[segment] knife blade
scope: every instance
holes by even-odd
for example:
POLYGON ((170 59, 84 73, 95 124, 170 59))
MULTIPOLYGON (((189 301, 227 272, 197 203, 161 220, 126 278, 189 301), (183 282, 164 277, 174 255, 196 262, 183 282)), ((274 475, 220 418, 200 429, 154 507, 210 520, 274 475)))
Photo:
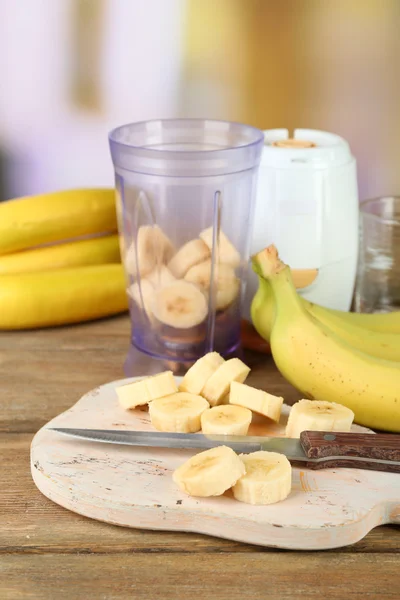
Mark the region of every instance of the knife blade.
POLYGON ((291 463, 298 463, 313 469, 347 467, 400 472, 400 436, 389 434, 369 434, 306 431, 301 434, 300 439, 277 437, 238 436, 171 433, 118 430, 106 430, 79 428, 58 428, 47 429, 61 434, 90 441, 133 446, 204 450, 223 445, 228 446, 238 453, 249 453, 261 450, 284 454, 291 463))

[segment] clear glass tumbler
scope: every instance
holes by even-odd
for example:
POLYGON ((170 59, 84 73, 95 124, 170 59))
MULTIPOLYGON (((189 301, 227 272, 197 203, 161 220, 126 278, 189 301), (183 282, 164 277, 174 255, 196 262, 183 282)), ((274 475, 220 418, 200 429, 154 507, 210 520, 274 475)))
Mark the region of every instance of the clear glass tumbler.
POLYGON ((355 295, 355 311, 360 312, 388 312, 400 310, 400 197, 382 197, 362 202, 360 206, 360 243, 359 262, 355 295))
POLYGON ((115 170, 118 222, 122 255, 126 276, 131 318, 131 342, 135 348, 153 358, 190 364, 205 353, 214 350, 226 355, 233 354, 240 344, 241 307, 246 279, 258 167, 263 145, 263 132, 243 124, 199 119, 149 121, 121 126, 110 133, 110 148, 115 170))

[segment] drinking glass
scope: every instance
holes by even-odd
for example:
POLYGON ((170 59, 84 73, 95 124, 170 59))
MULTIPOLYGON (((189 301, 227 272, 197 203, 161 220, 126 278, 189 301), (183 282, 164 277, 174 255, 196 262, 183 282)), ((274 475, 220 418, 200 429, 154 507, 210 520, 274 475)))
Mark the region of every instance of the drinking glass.
POLYGON ((360 243, 359 262, 355 295, 355 311, 360 312, 374 313, 400 310, 400 197, 394 196, 388 196, 364 201, 360 206, 360 243))

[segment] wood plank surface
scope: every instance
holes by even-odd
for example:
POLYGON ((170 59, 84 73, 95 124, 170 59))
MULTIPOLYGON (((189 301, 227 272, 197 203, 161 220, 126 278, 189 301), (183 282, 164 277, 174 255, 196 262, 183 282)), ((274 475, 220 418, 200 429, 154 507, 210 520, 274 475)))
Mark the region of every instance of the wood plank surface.
MULTIPOLYGON (((46 422, 75 403, 82 394, 101 384, 124 376, 123 365, 129 342, 129 323, 127 317, 119 317, 90 324, 41 331, 0 333, 0 482, 0 600, 28 599, 50 600, 83 598, 87 596, 112 600, 122 598, 145 599, 160 598, 178 600, 197 593, 201 598, 230 599, 239 598, 293 600, 298 597, 359 600, 369 597, 384 600, 399 597, 400 527, 379 527, 355 545, 332 551, 305 553, 262 548, 195 534, 156 532, 121 528, 90 520, 65 510, 41 495, 32 482, 29 465, 29 448, 33 434, 46 422)), ((300 396, 277 372, 270 357, 247 353, 246 358, 253 368, 250 381, 253 385, 283 396, 291 404, 300 396)))
MULTIPOLYGON (((123 366, 129 343, 129 317, 123 316, 88 324, 37 331, 0 333, 0 380, 2 388, 2 397, 0 415, 0 431, 19 432, 35 432, 51 419, 74 404, 84 393, 102 384, 125 376, 123 366)), ((252 385, 285 397, 285 401, 290 404, 301 397, 297 391, 289 385, 277 371, 270 356, 247 352, 245 359, 253 369, 247 381, 252 385)))
POLYGON ((186 600, 193 597, 204 599, 228 600, 279 600, 316 599, 333 600, 398 599, 398 556, 388 555, 379 556, 379 562, 374 555, 362 554, 351 556, 328 556, 321 554, 293 554, 289 556, 278 553, 266 554, 205 554, 193 556, 189 553, 176 555, 143 554, 97 555, 66 555, 27 556, 9 555, 0 559, 0 579, 3 590, 2 600, 71 600, 87 598, 117 600, 121 599, 146 600, 158 599, 169 600, 186 600))

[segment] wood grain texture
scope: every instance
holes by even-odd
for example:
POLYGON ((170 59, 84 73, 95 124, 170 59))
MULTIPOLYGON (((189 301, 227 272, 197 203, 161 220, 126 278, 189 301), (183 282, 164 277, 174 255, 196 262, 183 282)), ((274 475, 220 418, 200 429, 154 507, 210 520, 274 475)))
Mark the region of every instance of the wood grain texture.
MULTIPOLYGON (((87 391, 106 382, 124 377, 123 365, 129 344, 130 321, 126 315, 83 325, 28 332, 0 332, 0 378, 2 389, 2 395, 0 415, 0 431, 19 432, 35 432, 52 418, 72 405, 87 391)), ((284 396, 287 403, 292 404, 302 396, 285 381, 275 368, 271 357, 247 351, 245 359, 253 370, 248 380, 250 384, 275 394, 284 396)))
MULTIPOLYGON (((85 518, 61 508, 40 494, 32 481, 29 469, 29 451, 32 434, 53 417, 70 407, 87 390, 123 376, 123 364, 129 343, 129 322, 127 317, 116 317, 89 324, 43 331, 0 333, 0 374, 1 388, 0 413, 0 527, 0 596, 2 600, 73 600, 88 597, 110 600, 130 598, 151 600, 157 598, 185 599, 202 588, 215 600, 242 598, 292 600, 298 597, 363 600, 366 596, 383 600, 398 598, 398 573, 400 562, 400 528, 395 526, 379 526, 359 542, 351 546, 322 553, 299 553, 263 548, 196 534, 157 532, 122 528, 85 518)), ((300 396, 276 371, 270 357, 249 353, 246 358, 253 367, 250 382, 254 385, 283 396, 290 405, 300 396)))
MULTIPOLYGON (((69 410, 55 418, 35 435, 31 449, 31 472, 35 483, 44 495, 69 510, 105 522, 137 528, 196 532, 269 547, 304 550, 327 549, 350 545, 360 540, 373 528, 379 525, 400 522, 400 480, 396 474, 374 472, 357 469, 329 469, 315 473, 304 467, 292 468, 292 489, 285 501, 267 506, 253 506, 235 501, 229 493, 217 498, 194 498, 182 493, 172 480, 173 470, 199 451, 192 449, 162 448, 105 444, 72 438, 50 430, 54 427, 91 428, 154 432, 148 412, 140 410, 125 410, 119 404, 115 387, 136 380, 131 378, 112 382, 89 391, 69 410)), ((290 407, 284 404, 278 424, 254 414, 248 434, 275 437, 284 435, 290 407)), ((370 430, 353 425, 351 430, 375 437, 370 430)))
POLYGON ((79 600, 86 598, 121 600, 186 600, 193 597, 222 600, 266 600, 322 599, 327 600, 363 600, 367 597, 382 600, 398 600, 398 555, 380 555, 378 563, 374 555, 354 555, 343 560, 341 556, 329 556, 328 561, 320 554, 267 554, 257 553, 248 555, 234 554, 226 555, 204 554, 193 557, 189 550, 188 554, 172 555, 148 555, 123 554, 119 555, 65 556, 50 554, 46 556, 5 556, 0 562, 0 579, 4 594, 1 600, 79 600))
MULTIPOLYGON (((71 512, 50 501, 38 491, 32 480, 28 466, 32 434, 0 434, 0 447, 2 492, 0 496, 0 553, 44 554, 49 553, 73 554, 78 553, 121 553, 125 552, 146 553, 238 553, 252 553, 256 552, 277 553, 275 549, 258 547, 251 545, 202 535, 176 532, 157 532, 119 527, 86 518, 71 512)), ((329 550, 327 554, 340 553, 398 553, 400 559, 400 528, 393 526, 384 526, 372 530, 368 536, 354 545, 337 550, 329 550)))
POLYGON ((362 434, 331 432, 327 434, 316 431, 303 431, 300 435, 300 441, 308 458, 322 460, 318 463, 308 462, 307 467, 311 469, 318 469, 343 467, 368 469, 396 473, 400 473, 400 435, 394 434, 376 434, 371 438, 362 434), (325 460, 320 459, 345 456, 345 459, 325 460), (373 462, 375 461, 386 461, 385 463, 373 462), (366 458, 362 462, 360 458, 366 458))

